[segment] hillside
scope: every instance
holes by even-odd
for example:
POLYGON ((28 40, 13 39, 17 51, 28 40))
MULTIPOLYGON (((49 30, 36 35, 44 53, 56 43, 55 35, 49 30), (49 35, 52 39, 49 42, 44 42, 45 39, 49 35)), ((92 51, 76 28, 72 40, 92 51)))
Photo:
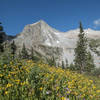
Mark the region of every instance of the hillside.
POLYGON ((92 80, 86 76, 79 74, 78 73, 73 71, 67 70, 62 69, 61 67, 57 68, 53 66, 50 66, 41 62, 35 63, 31 60, 21 60, 16 59, 16 60, 11 61, 6 64, 2 65, 0 62, 0 81, 0 99, 3 100, 20 100, 24 99, 39 100, 68 100, 66 99, 75 100, 84 100, 82 99, 89 100, 99 100, 100 98, 100 91, 99 86, 96 81, 92 80))

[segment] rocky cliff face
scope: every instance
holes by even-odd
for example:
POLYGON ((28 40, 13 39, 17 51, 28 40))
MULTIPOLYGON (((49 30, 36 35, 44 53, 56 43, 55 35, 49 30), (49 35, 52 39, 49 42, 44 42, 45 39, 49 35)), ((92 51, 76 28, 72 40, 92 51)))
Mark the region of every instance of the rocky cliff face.
MULTIPOLYGON (((22 48, 23 42, 25 45, 29 52, 32 46, 35 52, 36 51, 42 55, 46 57, 54 56, 58 59, 55 60, 60 63, 61 63, 63 59, 64 62, 67 58, 69 65, 72 61, 73 63, 74 55, 74 48, 76 47, 76 43, 78 39, 78 37, 79 29, 73 30, 66 32, 60 32, 55 29, 52 28, 47 24, 43 21, 42 20, 36 23, 32 24, 30 24, 25 26, 23 31, 14 38, 14 40, 19 50, 22 48)), ((86 32, 86 36, 90 39, 100 39, 100 31, 95 31, 90 29, 86 29, 85 32, 86 32)), ((95 63, 97 66, 98 68, 100 65, 100 56, 99 56, 92 51, 91 52, 94 57, 95 61, 95 63)), ((100 51, 100 46, 98 48, 100 51)))

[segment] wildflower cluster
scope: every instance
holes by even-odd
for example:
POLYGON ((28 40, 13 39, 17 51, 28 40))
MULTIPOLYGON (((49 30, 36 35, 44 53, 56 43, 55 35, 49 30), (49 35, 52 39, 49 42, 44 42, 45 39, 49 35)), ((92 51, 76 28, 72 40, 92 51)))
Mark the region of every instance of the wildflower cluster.
POLYGON ((42 100, 78 100, 99 100, 100 98, 100 90, 96 88, 93 81, 78 73, 67 70, 63 70, 62 68, 50 67, 49 65, 38 62, 39 63, 34 63, 33 61, 29 60, 14 60, 7 64, 1 65, 0 66, 0 99, 3 100, 42 100))
POLYGON ((8 64, 0 65, 0 96, 1 100, 13 100, 17 99, 19 100, 21 98, 26 98, 24 97, 28 95, 27 89, 28 91, 29 86, 28 82, 28 78, 27 75, 28 75, 31 68, 31 67, 35 64, 31 62, 33 61, 20 61, 16 60, 14 61, 10 61, 10 63, 8 64))
POLYGON ((81 100, 85 99, 83 100, 99 100, 100 98, 100 90, 97 89, 92 80, 90 80, 84 76, 75 72, 70 71, 68 70, 64 70, 61 68, 51 67, 46 64, 38 64, 37 66, 33 67, 33 68, 30 74, 30 80, 31 82, 30 83, 34 86, 33 90, 34 88, 34 93, 38 99, 38 97, 42 100, 42 99, 49 100, 56 100, 54 99, 61 100, 66 100, 70 98, 70 100, 75 100, 73 99, 77 100, 77 99, 81 100))

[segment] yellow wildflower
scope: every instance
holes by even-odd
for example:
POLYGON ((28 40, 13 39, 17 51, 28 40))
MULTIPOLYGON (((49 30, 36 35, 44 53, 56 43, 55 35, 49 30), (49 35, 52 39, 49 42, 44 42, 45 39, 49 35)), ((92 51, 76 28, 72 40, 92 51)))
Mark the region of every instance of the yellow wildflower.
POLYGON ((6 96, 8 93, 8 91, 5 91, 6 96))
POLYGON ((100 93, 100 90, 95 91, 98 93, 100 93))
POLYGON ((0 78, 1 77, 4 75, 0 74, 0 78))
POLYGON ((20 82, 20 80, 15 80, 17 83, 18 85, 20 82))
POLYGON ((42 87, 39 88, 41 92, 43 89, 42 87))
POLYGON ((66 98, 65 97, 61 97, 61 100, 66 100, 66 98))
POLYGON ((97 87, 93 86, 93 90, 94 89, 97 87))
POLYGON ((7 88, 12 86, 12 84, 8 83, 7 86, 7 88))

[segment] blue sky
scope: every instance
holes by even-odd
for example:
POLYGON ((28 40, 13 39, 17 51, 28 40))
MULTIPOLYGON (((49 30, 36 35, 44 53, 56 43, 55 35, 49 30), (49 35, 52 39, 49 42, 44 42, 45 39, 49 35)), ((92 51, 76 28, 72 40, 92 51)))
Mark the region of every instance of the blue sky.
POLYGON ((84 28, 91 28, 96 30, 100 30, 100 0, 0 0, 0 21, 4 27, 4 31, 8 34, 10 35, 14 35, 21 32, 23 29, 25 25, 34 23, 42 19, 43 20, 46 22, 51 26, 56 29, 64 32, 69 30, 78 28, 79 24, 80 19, 81 20, 84 28))

